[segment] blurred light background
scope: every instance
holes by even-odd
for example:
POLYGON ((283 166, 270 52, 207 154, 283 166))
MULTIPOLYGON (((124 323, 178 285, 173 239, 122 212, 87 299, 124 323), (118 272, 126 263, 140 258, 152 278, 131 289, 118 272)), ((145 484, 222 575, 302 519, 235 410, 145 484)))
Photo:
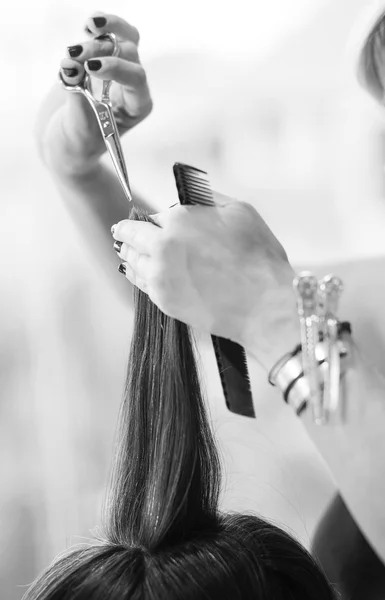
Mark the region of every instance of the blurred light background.
MULTIPOLYGON (((114 428, 123 385, 132 321, 131 313, 87 251, 87 240, 80 237, 63 207, 49 174, 39 162, 31 133, 38 106, 53 83, 66 45, 82 42, 85 19, 96 10, 119 14, 140 29, 142 57, 156 106, 150 118, 123 139, 132 185, 156 206, 165 207, 176 201, 172 170, 173 161, 187 162, 209 171, 215 189, 253 203, 283 243, 293 263, 307 267, 384 256, 385 122, 382 114, 356 85, 347 40, 366 0, 240 0, 236 3, 208 0, 182 4, 176 0, 124 2, 116 0, 97 7, 89 0, 38 0, 33 3, 7 3, 1 8, 3 21, 0 63, 2 71, 1 224, 0 446, 1 482, 0 494, 1 543, 0 577, 1 599, 20 600, 24 588, 52 558, 79 535, 87 537, 96 524, 110 460, 114 428)), ((223 447, 228 478, 224 504, 235 509, 252 508, 292 529, 306 545, 319 515, 334 491, 328 472, 299 425, 264 382, 261 417, 257 422, 236 418, 225 411, 212 354, 203 339, 202 346, 206 381, 218 438, 223 447)), ((258 367, 251 365, 252 377, 259 377, 258 367)))

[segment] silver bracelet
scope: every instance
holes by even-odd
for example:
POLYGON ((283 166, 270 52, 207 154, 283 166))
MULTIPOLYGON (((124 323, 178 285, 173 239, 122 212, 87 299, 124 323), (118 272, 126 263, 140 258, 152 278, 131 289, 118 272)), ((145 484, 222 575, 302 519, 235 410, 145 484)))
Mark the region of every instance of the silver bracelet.
MULTIPOLYGON (((292 358, 294 365, 285 364, 286 373, 281 373, 277 381, 277 386, 282 393, 286 402, 291 406, 298 416, 304 411, 311 399, 311 390, 307 379, 303 374, 301 355, 299 354, 292 358)), ((318 364, 319 377, 321 384, 321 394, 322 394, 328 371, 327 350, 325 343, 319 343, 316 347, 316 353, 318 364)), ((340 380, 343 377, 346 371, 349 354, 349 349, 346 340, 338 340, 338 349, 340 357, 340 380)), ((325 413, 324 418, 324 422, 328 421, 332 416, 336 417, 341 411, 342 407, 341 402, 332 410, 324 406, 325 413)))

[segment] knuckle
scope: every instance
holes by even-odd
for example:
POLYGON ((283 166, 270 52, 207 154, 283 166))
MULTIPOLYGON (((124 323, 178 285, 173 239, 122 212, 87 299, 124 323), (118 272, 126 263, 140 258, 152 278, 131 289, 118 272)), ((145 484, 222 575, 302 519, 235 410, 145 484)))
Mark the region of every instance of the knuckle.
POLYGON ((250 204, 246 202, 241 202, 239 207, 238 218, 236 221, 238 222, 238 227, 241 227, 245 233, 254 234, 255 232, 255 228, 260 225, 261 218, 257 210, 250 204))
POLYGON ((258 213, 257 212, 255 208, 249 203, 244 201, 239 201, 240 208, 241 208, 247 217, 254 216, 258 213))
POLYGON ((147 83, 147 75, 145 69, 139 63, 133 71, 133 74, 138 85, 141 86, 145 86, 147 83))
POLYGON ((132 35, 133 40, 136 45, 138 45, 140 40, 140 35, 139 31, 136 27, 131 25, 132 35))
POLYGON ((139 63, 139 55, 137 45, 130 41, 126 41, 128 42, 123 42, 121 45, 121 51, 120 56, 125 59, 132 62, 139 63))
POLYGON ((149 96, 146 104, 143 111, 143 115, 145 115, 145 116, 151 113, 152 110, 154 105, 151 96, 149 96))

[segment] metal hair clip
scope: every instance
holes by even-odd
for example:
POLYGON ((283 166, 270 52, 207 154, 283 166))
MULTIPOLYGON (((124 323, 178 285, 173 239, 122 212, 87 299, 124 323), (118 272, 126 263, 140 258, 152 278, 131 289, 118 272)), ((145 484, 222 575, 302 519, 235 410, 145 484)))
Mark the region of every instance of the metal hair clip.
MULTIPOLYGON (((70 92, 83 94, 88 101, 96 116, 105 144, 110 155, 117 173, 120 182, 127 199, 131 201, 132 197, 125 160, 120 141, 119 133, 109 96, 110 88, 112 81, 107 80, 103 81, 102 96, 100 101, 96 100, 92 94, 91 81, 90 75, 86 72, 81 82, 76 85, 68 85, 64 80, 59 70, 59 78, 64 88, 70 92)), ((113 56, 119 55, 119 46, 116 36, 112 33, 107 33, 95 39, 101 39, 108 38, 113 44, 113 56)))
POLYGON ((328 423, 340 425, 346 421, 344 388, 340 386, 350 365, 349 359, 352 355, 352 347, 350 342, 351 326, 347 321, 339 322, 337 318, 338 302, 343 289, 342 280, 334 275, 328 275, 319 281, 310 272, 303 272, 293 280, 293 286, 297 296, 297 306, 300 323, 301 343, 290 352, 286 353, 271 369, 268 378, 269 382, 280 390, 285 401, 300 415, 310 403, 312 409, 314 422, 318 425, 328 423))
POLYGON ((324 337, 326 344, 328 369, 325 370, 323 397, 323 404, 326 416, 336 415, 338 409, 341 409, 340 402, 340 377, 341 373, 340 362, 340 353, 338 343, 338 323, 337 314, 339 299, 343 289, 342 280, 336 276, 328 275, 319 281, 319 290, 320 302, 324 319, 324 337))
POLYGON ((302 351, 303 373, 308 382, 310 395, 309 398, 312 408, 314 421, 318 424, 324 423, 325 419, 323 408, 320 380, 317 357, 316 356, 316 346, 319 341, 318 296, 318 281, 316 277, 308 272, 303 272, 294 280, 293 284, 297 297, 297 306, 300 322, 302 351))

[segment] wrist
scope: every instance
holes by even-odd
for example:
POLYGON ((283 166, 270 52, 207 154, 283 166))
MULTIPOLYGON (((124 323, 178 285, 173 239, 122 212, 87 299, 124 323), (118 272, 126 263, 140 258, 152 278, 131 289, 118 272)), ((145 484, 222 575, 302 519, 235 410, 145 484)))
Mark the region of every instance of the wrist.
POLYGON ((253 344, 250 348, 250 352, 258 361, 268 374, 275 364, 287 353, 293 351, 296 346, 300 343, 300 333, 298 317, 294 318, 282 315, 270 323, 270 330, 266 334, 263 340, 253 344))
POLYGON ((300 327, 294 294, 291 287, 281 294, 277 294, 264 314, 249 318, 246 328, 247 333, 242 342, 246 349, 261 365, 268 374, 274 365, 287 353, 293 350, 299 344, 301 339, 300 332, 300 327))

